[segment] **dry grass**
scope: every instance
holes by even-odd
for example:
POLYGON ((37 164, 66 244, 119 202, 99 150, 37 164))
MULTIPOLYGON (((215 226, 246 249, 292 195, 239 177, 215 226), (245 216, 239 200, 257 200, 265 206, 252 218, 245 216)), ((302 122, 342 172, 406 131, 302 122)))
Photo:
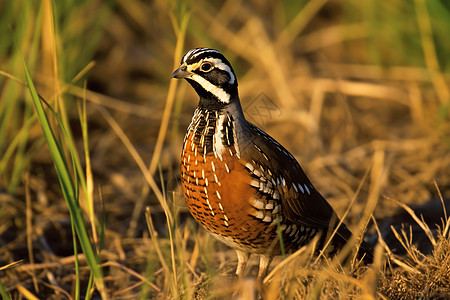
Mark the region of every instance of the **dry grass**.
MULTIPOLYGON (((450 170, 449 68, 442 53, 450 51, 442 42, 448 35, 448 21, 443 10, 421 0, 406 4, 401 1, 377 2, 312 0, 302 5, 299 1, 271 2, 224 1, 219 4, 189 1, 186 5, 173 1, 117 1, 96 37, 100 37, 93 55, 80 58, 84 38, 75 29, 90 15, 74 9, 70 25, 59 24, 62 37, 52 49, 46 25, 36 32, 40 41, 35 48, 23 45, 26 58, 45 57, 36 61, 33 72, 39 92, 55 106, 61 101, 67 106, 68 124, 81 154, 83 143, 75 101, 86 98, 94 209, 100 223, 104 211, 106 232, 101 254, 105 285, 111 299, 221 298, 252 299, 259 294, 265 299, 300 299, 335 298, 444 299, 450 296, 449 219, 441 210, 416 208, 417 219, 400 217, 398 202, 413 206, 439 201, 438 189, 444 201, 450 197, 450 170), (297 158, 316 187, 328 200, 353 231, 362 234, 369 222, 367 236, 374 240, 377 234, 370 217, 374 216, 386 242, 377 248, 376 263, 369 268, 354 262, 342 263, 337 260, 316 260, 312 245, 283 260, 275 261, 264 284, 254 281, 255 267, 249 267, 247 278, 239 279, 233 276, 236 259, 234 252, 217 242, 194 223, 185 206, 179 186, 179 157, 183 135, 198 100, 186 83, 170 82, 169 78, 184 51, 197 45, 219 48, 232 62, 239 80, 240 95, 246 115, 279 141, 297 158), (63 54, 66 62, 55 74, 51 63, 63 54), (264 110, 261 92, 271 100, 273 111, 264 110), (425 239, 430 251, 419 249, 425 239), (399 223, 403 220, 407 224, 402 231, 399 223)), ((24 148, 24 165, 13 190, 13 157, 0 171, 0 282, 13 299, 73 299, 75 288, 74 255, 70 219, 39 125, 30 122, 24 148)), ((26 111, 26 89, 10 77, 23 78, 20 69, 6 63, 0 70, 0 108, 3 113, 9 96, 23 104, 15 110, 20 120, 33 117, 19 112, 26 111), (9 85, 18 85, 11 95, 9 85)), ((22 124, 11 123, 5 135, 0 125, 1 150, 4 156, 22 124)), ((79 253, 81 294, 85 294, 89 273, 83 255, 79 253)), ((0 48, 0 62, 12 60, 11 55, 0 48)), ((26 36, 31 36, 34 28, 30 22, 26 36)), ((91 6, 102 10, 101 1, 91 6)), ((95 290, 91 297, 100 298, 95 290)))

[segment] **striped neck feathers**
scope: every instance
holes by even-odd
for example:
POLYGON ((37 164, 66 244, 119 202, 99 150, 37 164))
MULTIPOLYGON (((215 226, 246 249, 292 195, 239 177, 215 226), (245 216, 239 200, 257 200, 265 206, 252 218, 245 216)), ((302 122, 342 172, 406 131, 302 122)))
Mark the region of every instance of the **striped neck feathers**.
POLYGON ((190 123, 186 137, 191 136, 193 142, 205 155, 212 152, 217 156, 221 158, 227 147, 234 147, 239 156, 239 151, 237 143, 237 121, 246 122, 243 116, 242 111, 239 106, 237 110, 210 110, 204 108, 199 104, 190 123))

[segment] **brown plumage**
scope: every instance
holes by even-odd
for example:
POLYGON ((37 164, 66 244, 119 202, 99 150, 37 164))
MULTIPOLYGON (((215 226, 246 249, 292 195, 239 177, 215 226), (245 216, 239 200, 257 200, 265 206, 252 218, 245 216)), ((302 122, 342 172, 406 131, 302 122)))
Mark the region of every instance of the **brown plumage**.
MULTIPOLYGON (((180 66, 171 77, 186 79, 194 88, 200 97, 200 101, 186 135, 183 146, 181 161, 182 184, 187 205, 195 219, 206 229, 220 240, 237 250, 239 262, 236 273, 241 274, 249 253, 261 253, 261 259, 259 276, 264 273, 272 256, 281 254, 281 247, 277 229, 281 229, 284 250, 291 253, 306 244, 318 233, 321 237, 319 245, 323 245, 329 233, 334 229, 339 222, 337 215, 329 204, 313 186, 293 156, 282 146, 267 134, 246 120, 241 109, 237 88, 237 81, 231 66, 222 54, 216 50, 205 48, 196 48, 188 52, 183 58, 180 66)), ((330 249, 340 250, 351 237, 351 233, 343 223, 332 240, 330 249)), ((359 254, 370 261, 372 255, 369 245, 363 244, 359 254)))

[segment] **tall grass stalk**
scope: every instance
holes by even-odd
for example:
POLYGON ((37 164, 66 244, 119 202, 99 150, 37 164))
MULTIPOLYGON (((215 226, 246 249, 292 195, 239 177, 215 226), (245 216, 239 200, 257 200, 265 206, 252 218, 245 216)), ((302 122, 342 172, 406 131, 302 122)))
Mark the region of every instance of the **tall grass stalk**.
MULTIPOLYGON (((98 1, 83 0, 77 1, 36 1, 18 0, 5 2, 0 5, 0 35, 5 37, 0 46, 0 57, 1 69, 0 74, 10 78, 9 74, 19 74, 22 68, 21 57, 21 51, 27 59, 28 67, 40 82, 44 82, 48 88, 43 89, 46 98, 52 102, 56 99, 57 103, 55 107, 61 117, 66 128, 68 128, 65 106, 69 107, 73 104, 65 98, 64 104, 61 96, 62 89, 61 82, 78 81, 80 77, 74 77, 80 67, 88 63, 92 58, 103 32, 102 27, 110 15, 110 8, 115 1, 107 1, 99 5, 98 1), (79 16, 83 16, 83 23, 79 22, 79 16)), ((24 95, 19 83, 0 76, 0 182, 10 194, 14 194, 20 185, 23 172, 27 169, 34 156, 42 144, 42 139, 29 137, 29 130, 34 127, 36 120, 34 114, 30 114, 30 103, 22 100, 24 95)))
MULTIPOLYGON (((150 173, 152 174, 155 172, 160 156, 163 144, 167 131, 175 99, 175 94, 178 81, 172 79, 169 86, 169 90, 167 94, 166 103, 164 110, 160 128, 158 135, 157 140, 151 161, 149 167, 150 173)), ((175 52, 173 66, 174 70, 178 65, 183 52, 184 43, 187 29, 188 22, 191 15, 183 10, 180 23, 179 25, 174 15, 175 14, 169 14, 176 34, 177 40, 175 48, 175 52)))

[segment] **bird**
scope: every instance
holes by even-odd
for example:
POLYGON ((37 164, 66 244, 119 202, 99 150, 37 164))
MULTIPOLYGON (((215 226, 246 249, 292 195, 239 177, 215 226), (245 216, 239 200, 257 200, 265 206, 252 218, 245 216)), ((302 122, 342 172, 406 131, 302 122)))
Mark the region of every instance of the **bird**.
MULTIPOLYGON (((280 254, 294 252, 309 243, 315 236, 319 235, 319 245, 324 245, 332 232, 336 231, 329 244, 331 249, 341 249, 352 236, 350 230, 340 220, 330 204, 314 187, 297 161, 286 149, 267 133, 246 120, 240 102, 237 79, 231 64, 220 51, 209 48, 196 48, 190 50, 183 56, 179 67, 172 74, 172 78, 185 79, 193 88, 200 98, 184 139, 181 156, 181 182, 185 199, 191 215, 212 235, 227 245, 236 250, 238 261, 236 272, 239 276, 243 274, 249 255, 255 253, 260 255, 260 260, 258 277, 264 276, 273 257, 280 254)), ((358 252, 366 260, 372 260, 372 248, 363 241, 358 252)))

